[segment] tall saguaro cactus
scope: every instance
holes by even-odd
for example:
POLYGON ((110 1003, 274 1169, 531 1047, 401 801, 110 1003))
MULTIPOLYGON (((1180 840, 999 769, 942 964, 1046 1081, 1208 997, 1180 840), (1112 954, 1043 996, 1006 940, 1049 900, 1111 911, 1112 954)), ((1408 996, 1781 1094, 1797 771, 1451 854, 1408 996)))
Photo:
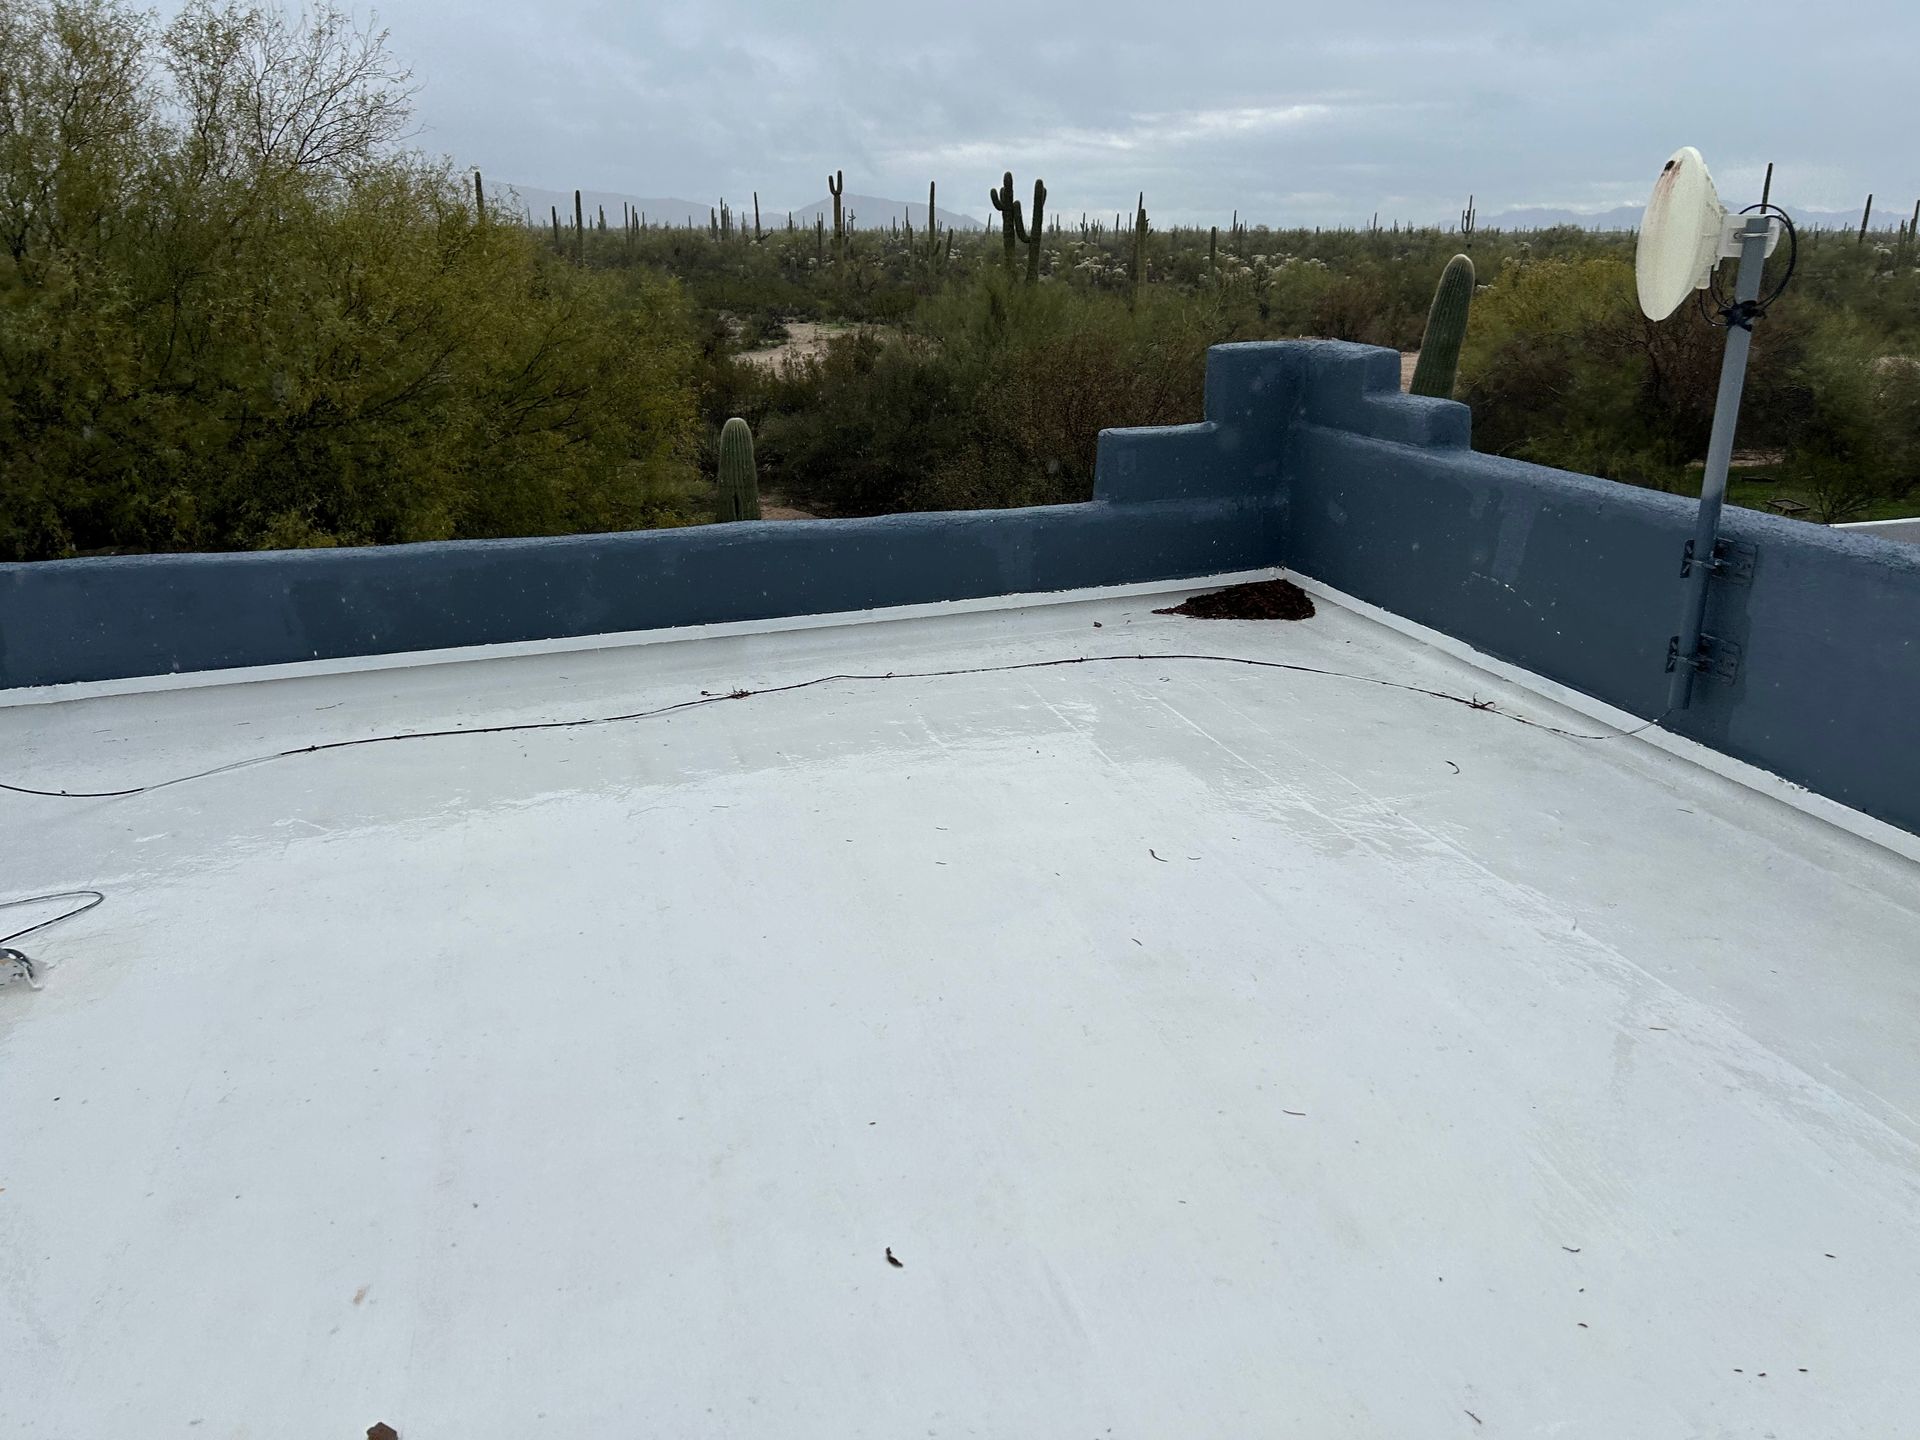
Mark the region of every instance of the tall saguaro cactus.
POLYGON ((474 171, 474 185, 476 213, 476 222, 484 223, 486 219, 486 205, 484 187, 481 172, 477 167, 474 171))
POLYGON ((840 170, 828 178, 828 187, 833 203, 834 233, 834 251, 836 260, 843 259, 845 250, 845 232, 843 226, 843 213, 842 198, 844 187, 844 171, 840 170))
POLYGON ((1137 204, 1133 240, 1132 287, 1129 299, 1129 308, 1135 307, 1146 280, 1146 256, 1149 219, 1144 203, 1144 193, 1141 191, 1137 204))
MULTIPOLYGON (((1031 220, 1020 236, 1028 243, 1027 277, 1027 285, 1036 285, 1039 278, 1043 237, 1044 210, 1047 193, 1043 180, 1036 178, 1034 185, 1031 220)), ((1021 218, 1016 207, 1015 219, 1017 224, 1021 218)))
POLYGON ((574 197, 575 241, 575 256, 576 264, 584 264, 584 228, 582 198, 581 191, 576 189, 574 197))
POLYGON ((721 428, 715 518, 717 522, 761 519, 752 433, 747 421, 739 417, 732 417, 721 428))
POLYGON ((1465 336, 1475 283, 1475 270, 1471 258, 1459 253, 1449 261, 1435 290, 1409 394, 1451 399, 1455 386, 1461 347, 1465 336))
POLYGON ((926 262, 930 278, 939 267, 941 256, 941 246, 936 204, 936 182, 930 181, 929 190, 926 249, 926 262))
POLYGON ((1002 215, 1002 233, 1005 269, 1010 277, 1016 271, 1015 253, 1017 243, 1026 238, 1021 218, 1021 206, 1013 191, 1013 179, 1011 171, 1006 171, 999 190, 989 190, 992 207, 1002 215))

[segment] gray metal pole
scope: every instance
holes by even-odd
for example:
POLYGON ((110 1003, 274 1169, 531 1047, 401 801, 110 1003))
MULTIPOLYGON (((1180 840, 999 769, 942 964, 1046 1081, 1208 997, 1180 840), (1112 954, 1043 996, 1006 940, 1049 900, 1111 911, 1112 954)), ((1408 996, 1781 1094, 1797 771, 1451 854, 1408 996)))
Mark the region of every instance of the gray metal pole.
MULTIPOLYGON (((1751 343, 1751 331, 1743 326, 1729 324, 1694 536, 1690 571, 1684 579, 1685 590, 1674 666, 1670 679, 1668 703, 1670 712, 1687 708, 1690 703, 1716 543, 1751 343)), ((1771 223, 1763 216, 1752 216, 1745 222, 1735 290, 1736 303, 1758 299, 1771 223)))

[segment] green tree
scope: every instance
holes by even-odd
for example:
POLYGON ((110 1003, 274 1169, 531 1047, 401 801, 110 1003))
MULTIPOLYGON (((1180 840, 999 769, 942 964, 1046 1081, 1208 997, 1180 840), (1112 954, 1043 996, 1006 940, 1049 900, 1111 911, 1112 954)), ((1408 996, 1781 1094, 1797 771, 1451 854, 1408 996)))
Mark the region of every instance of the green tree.
POLYGON ((49 0, 7 10, 0 29, 0 559, 42 558, 92 551, 360 543, 615 528, 690 518, 695 404, 690 326, 677 286, 648 272, 581 271, 556 262, 527 230, 476 217, 464 176, 404 147, 410 81, 375 33, 328 9, 298 21, 279 11, 198 0, 162 31, 115 0, 49 0))

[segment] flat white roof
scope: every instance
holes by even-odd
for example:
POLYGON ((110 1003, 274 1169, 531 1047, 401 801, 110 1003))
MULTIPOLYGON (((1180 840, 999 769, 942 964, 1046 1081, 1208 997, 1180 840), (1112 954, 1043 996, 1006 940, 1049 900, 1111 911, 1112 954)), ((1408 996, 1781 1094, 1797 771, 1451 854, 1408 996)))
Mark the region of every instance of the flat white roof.
POLYGON ((0 708, 0 779, 83 789, 147 782, 270 751, 390 732, 602 715, 817 679, 1177 649, 1305 665, 1496 702, 1497 712, 1347 678, 1195 660, 1129 661, 812 686, 609 725, 338 748, 111 801, 0 796, 0 897, 91 885, 106 903, 21 944, 44 963, 44 989, 0 988, 0 1434, 29 1436, 356 1436, 383 1420, 408 1440, 552 1436, 1883 1436, 1912 1431, 1920 1392, 1920 867, 1635 739, 1574 740, 1508 717, 1597 734, 1594 722, 1334 604, 1302 624, 1186 621, 1137 596, 0 708))

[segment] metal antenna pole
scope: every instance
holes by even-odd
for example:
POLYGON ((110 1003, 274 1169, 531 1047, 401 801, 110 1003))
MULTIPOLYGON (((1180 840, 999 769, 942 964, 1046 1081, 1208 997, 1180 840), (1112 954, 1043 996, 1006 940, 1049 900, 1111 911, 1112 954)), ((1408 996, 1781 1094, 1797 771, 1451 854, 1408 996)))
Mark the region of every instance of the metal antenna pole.
MULTIPOLYGON (((1701 637, 1710 579, 1715 565, 1714 555, 1751 342, 1749 325, 1729 322, 1698 514, 1687 566, 1680 629, 1670 653, 1669 711, 1683 710, 1689 706, 1695 674, 1702 668, 1701 637)), ((1740 233, 1742 246, 1735 288, 1736 304, 1744 304, 1758 299, 1771 223, 1763 214, 1747 218, 1740 233)))

